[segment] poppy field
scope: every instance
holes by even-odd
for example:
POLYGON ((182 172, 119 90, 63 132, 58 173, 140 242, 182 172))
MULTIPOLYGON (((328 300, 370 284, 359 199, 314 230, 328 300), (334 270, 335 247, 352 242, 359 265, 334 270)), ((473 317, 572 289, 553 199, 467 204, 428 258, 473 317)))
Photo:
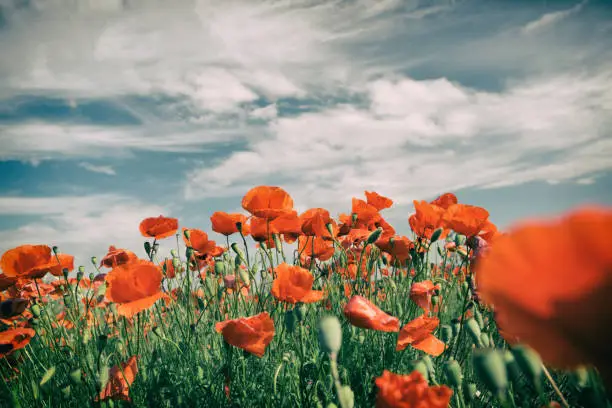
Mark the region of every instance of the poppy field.
POLYGON ((556 219, 523 221, 507 231, 499 231, 484 208, 460 202, 449 192, 431 201, 414 201, 415 213, 405 215, 412 234, 401 237, 383 217, 393 201, 372 191, 352 200, 345 214, 334 217, 324 208, 313 208, 299 214, 289 193, 279 187, 257 186, 246 193, 242 201, 245 214, 212 213, 212 233, 164 216, 144 218, 139 226, 145 249, 109 247, 108 252, 78 266, 68 249, 30 243, 5 251, 0 260, 0 407, 382 407, 412 408, 475 407, 611 407, 612 355, 610 328, 612 321, 612 210, 602 207, 581 207, 556 219), (164 240, 176 248, 162 254, 158 242, 164 240))

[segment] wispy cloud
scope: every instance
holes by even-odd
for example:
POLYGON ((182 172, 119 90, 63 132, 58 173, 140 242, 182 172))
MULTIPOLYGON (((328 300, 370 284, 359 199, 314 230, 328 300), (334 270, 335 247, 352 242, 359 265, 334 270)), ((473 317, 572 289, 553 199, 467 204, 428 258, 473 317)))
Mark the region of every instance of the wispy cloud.
POLYGON ((589 0, 584 0, 569 9, 547 13, 542 16, 538 19, 530 22, 522 27, 522 34, 531 34, 538 31, 554 25, 580 12, 587 4, 589 0))
POLYGON ((116 173, 112 166, 100 165, 95 165, 90 163, 84 162, 80 162, 79 166, 89 171, 96 173, 104 174, 107 175, 112 176, 116 175, 116 173))

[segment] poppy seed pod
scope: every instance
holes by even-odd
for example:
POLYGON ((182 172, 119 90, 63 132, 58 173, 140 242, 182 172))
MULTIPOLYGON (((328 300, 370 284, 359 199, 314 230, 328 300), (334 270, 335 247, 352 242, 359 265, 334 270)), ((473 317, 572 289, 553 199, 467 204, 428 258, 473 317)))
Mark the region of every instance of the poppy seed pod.
POLYGON ((465 324, 469 334, 472 339, 473 343, 477 346, 481 346, 481 331, 480 327, 477 321, 473 318, 471 318, 467 320, 465 324))
POLYGON ((329 316, 322 318, 319 324, 319 342, 321 347, 325 352, 332 353, 336 353, 340 350, 342 343, 342 329, 339 320, 334 316, 329 316))
POLYGON ((499 350, 486 348, 488 349, 478 349, 474 350, 473 355, 474 370, 478 376, 489 389, 492 392, 498 396, 500 396, 504 394, 508 386, 508 379, 506 367, 503 356, 499 350))
POLYGON ((444 374, 448 384, 455 388, 461 387, 463 378, 461 367, 457 361, 453 359, 448 361, 444 363, 444 374))
POLYGON ((534 350, 524 345, 518 345, 512 348, 512 353, 517 361, 518 365, 529 380, 534 386, 540 392, 542 384, 541 381, 543 371, 542 366, 542 362, 538 353, 534 350))

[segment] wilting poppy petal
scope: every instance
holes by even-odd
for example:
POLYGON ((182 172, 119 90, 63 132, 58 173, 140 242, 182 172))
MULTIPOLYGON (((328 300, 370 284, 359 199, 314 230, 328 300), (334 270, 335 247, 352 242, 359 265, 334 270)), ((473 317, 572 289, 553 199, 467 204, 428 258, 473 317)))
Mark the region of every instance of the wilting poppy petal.
POLYGON ((384 312, 364 297, 360 296, 353 296, 344 308, 344 314, 351 324, 357 327, 387 332, 395 332, 399 331, 400 325, 399 319, 384 312))
POLYGON ((148 237, 158 239, 163 239, 174 235, 178 229, 178 219, 161 216, 157 217, 145 218, 140 224, 139 228, 141 233, 144 237, 148 237))
POLYGON ((423 316, 420 316, 405 325, 400 331, 396 348, 397 352, 403 350, 409 345, 434 356, 438 356, 444 351, 445 345, 444 343, 431 334, 439 325, 439 318, 431 318, 423 316))
POLYGON ((274 322, 266 311, 255 316, 224 321, 216 323, 215 328, 217 332, 222 334, 226 342, 234 346, 245 350, 259 357, 263 356, 266 348, 273 339, 275 333, 274 322))

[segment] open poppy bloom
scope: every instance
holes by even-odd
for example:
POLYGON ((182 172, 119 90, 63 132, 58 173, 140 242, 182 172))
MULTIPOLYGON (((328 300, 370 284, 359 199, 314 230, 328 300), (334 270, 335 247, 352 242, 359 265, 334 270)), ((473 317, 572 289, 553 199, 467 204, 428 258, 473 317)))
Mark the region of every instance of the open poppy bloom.
POLYGON ((443 221, 446 227, 454 231, 467 237, 471 237, 479 234, 487 224, 489 215, 488 211, 483 208, 475 206, 463 204, 455 204, 450 206, 449 206, 443 216, 443 221))
POLYGON ((381 218, 381 216, 376 207, 372 205, 361 199, 353 198, 352 201, 352 213, 356 218, 354 227, 362 228, 366 228, 381 218))
POLYGON ((373 206, 376 210, 380 211, 384 209, 389 208, 393 205, 393 201, 391 199, 378 194, 379 193, 373 192, 365 191, 366 201, 367 199, 367 204, 373 206))
POLYGON ((193 250, 197 252, 197 255, 201 255, 210 254, 215 252, 217 246, 215 241, 209 239, 207 233, 201 230, 197 229, 191 229, 183 228, 183 240, 186 246, 193 248, 193 250), (187 229, 189 232, 189 240, 184 233, 187 229))
POLYGON ((18 279, 15 277, 10 277, 2 273, 0 273, 0 292, 2 292, 13 286, 17 283, 18 279))
POLYGON ((436 205, 430 204, 425 201, 418 201, 414 200, 413 202, 416 212, 409 217, 409 224, 412 230, 418 237, 431 239, 433 232, 437 229, 442 226, 442 217, 445 211, 443 208, 436 205))
POLYGON ((133 261, 138 259, 135 253, 125 249, 121 249, 111 245, 109 248, 108 253, 102 259, 100 263, 100 267, 104 266, 109 268, 113 268, 120 265, 129 263, 133 261))
POLYGON ((400 331, 396 348, 397 352, 405 349, 409 345, 415 348, 433 356, 438 356, 445 350, 445 343, 435 337, 432 333, 439 325, 439 319, 426 317, 422 315, 407 323, 400 331))
POLYGON ((434 285, 432 281, 427 280, 422 282, 412 283, 410 290, 410 299, 418 305, 425 313, 429 313, 431 306, 431 299, 433 294, 436 289, 439 289, 439 285, 434 285))
POLYGON ((475 273, 478 292, 482 300, 494 307, 497 323, 508 341, 519 340, 535 349, 546 363, 561 368, 592 364, 597 367, 608 385, 612 385, 612 352, 610 348, 611 337, 609 328, 612 323, 612 309, 609 304, 612 293, 612 252, 609 246, 612 241, 612 210, 599 207, 586 207, 574 211, 559 220, 548 222, 529 222, 515 227, 508 233, 497 238, 476 266, 475 273))
POLYGON ((8 319, 22 314, 26 309, 29 303, 29 299, 17 298, 2 300, 2 297, 0 295, 0 318, 4 319, 8 319))
POLYGON ((28 328, 12 328, 7 330, 0 333, 0 358, 2 358, 14 351, 24 348, 31 340, 36 334, 35 330, 28 328))
POLYGON ((158 239, 163 239, 174 235, 178 229, 178 219, 161 216, 157 217, 153 217, 144 219, 139 226, 140 231, 143 236, 158 239))
POLYGON ((331 242, 318 237, 314 237, 300 236, 298 239, 298 251, 301 255, 301 256, 319 259, 320 261, 324 261, 328 260, 333 256, 335 252, 335 248, 331 242))
POLYGON ((273 296, 278 300, 294 304, 299 302, 306 303, 311 303, 319 301, 323 298, 323 291, 318 291, 312 290, 312 285, 314 281, 314 276, 307 270, 298 266, 291 265, 283 263, 275 268, 276 276, 273 282, 271 291, 273 296))
POLYGON ((337 228, 335 223, 330 216, 329 211, 322 208, 312 208, 301 214, 299 218, 301 222, 301 229, 304 234, 308 236, 315 236, 319 237, 332 238, 332 236, 327 228, 327 224, 332 224, 332 231, 337 228))
POLYGON ((125 363, 121 363, 121 368, 114 366, 109 370, 109 379, 105 387, 98 396, 98 400, 102 401, 110 399, 117 400, 131 401, 129 394, 129 387, 134 381, 138 372, 137 361, 137 356, 133 356, 125 363))
POLYGON ((45 275, 53 260, 51 254, 51 248, 46 245, 22 245, 5 252, 0 259, 0 267, 6 277, 13 278, 40 278, 45 275), (48 269, 44 270, 45 266, 48 269))
POLYGON ((446 193, 441 195, 431 202, 430 204, 436 205, 446 210, 447 209, 452 205, 457 204, 458 200, 456 196, 452 193, 446 193))
POLYGON ((415 370, 411 374, 407 375, 395 374, 384 369, 382 376, 376 378, 375 382, 378 389, 376 404, 376 408, 448 408, 453 392, 449 387, 444 385, 440 386, 429 386, 426 380, 420 372, 415 370))
POLYGON ((42 271, 47 271, 53 275, 57 277, 63 276, 63 270, 74 271, 74 256, 60 253, 57 256, 53 256, 51 262, 47 265, 37 268, 42 271))
POLYGON ((271 186, 258 186, 248 191, 242 201, 242 207, 254 216, 270 220, 292 211, 293 207, 293 200, 286 191, 279 187, 271 186))
POLYGON ((149 308, 158 300, 163 296, 161 289, 161 283, 163 276, 161 269, 150 261, 140 260, 127 264, 121 265, 111 270, 105 278, 107 286, 106 293, 108 300, 118 304, 117 312, 122 316, 131 317, 140 312, 149 308))
POLYGON ((266 348, 273 339, 275 333, 274 322, 266 311, 255 316, 244 318, 240 318, 216 323, 215 330, 223 335, 225 341, 230 344, 246 351, 259 357, 263 356, 266 348))
POLYGON ((402 236, 395 236, 385 239, 381 238, 374 243, 380 250, 392 256, 395 261, 403 262, 410 259, 410 250, 414 248, 414 244, 408 237, 402 236))
POLYGON ((212 230, 223 235, 228 236, 239 232, 237 224, 241 225, 242 232, 245 236, 249 234, 247 222, 247 218, 245 215, 236 213, 231 214, 217 210, 210 218, 212 225, 212 230))
POLYGON ((344 314, 350 323, 354 326, 361 328, 387 332, 395 332, 399 331, 400 325, 399 319, 384 312, 364 297, 360 296, 353 296, 346 305, 344 309, 344 314))

